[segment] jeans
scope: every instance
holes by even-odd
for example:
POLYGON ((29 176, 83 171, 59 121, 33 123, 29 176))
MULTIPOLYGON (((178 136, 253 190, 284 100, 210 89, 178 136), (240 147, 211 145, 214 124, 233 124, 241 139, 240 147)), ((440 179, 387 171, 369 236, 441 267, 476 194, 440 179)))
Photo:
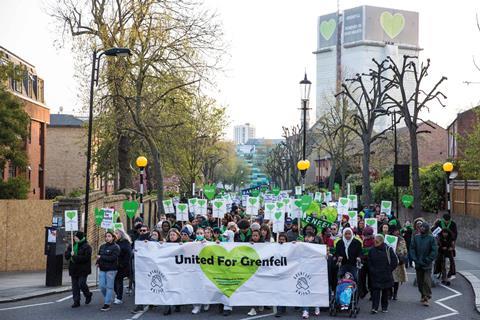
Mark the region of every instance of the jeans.
POLYGON ((91 295, 91 294, 87 285, 87 276, 73 276, 71 277, 72 283, 72 294, 74 303, 75 303, 79 304, 80 302, 81 297, 80 292, 83 292, 84 296, 87 297, 91 295))
POLYGON ((416 269, 416 273, 417 281, 418 288, 421 294, 422 298, 431 299, 432 292, 431 291, 431 269, 424 269, 418 268, 420 269, 416 269))
POLYGON ((371 292, 372 300, 372 309, 377 311, 381 300, 381 304, 382 310, 387 310, 388 308, 388 301, 390 294, 390 290, 392 289, 388 288, 384 289, 372 288, 371 292))
POLYGON ((114 286, 115 278, 117 271, 118 270, 113 270, 115 271, 100 271, 99 274, 99 286, 101 291, 104 298, 104 304, 109 305, 112 303, 114 290, 114 286))

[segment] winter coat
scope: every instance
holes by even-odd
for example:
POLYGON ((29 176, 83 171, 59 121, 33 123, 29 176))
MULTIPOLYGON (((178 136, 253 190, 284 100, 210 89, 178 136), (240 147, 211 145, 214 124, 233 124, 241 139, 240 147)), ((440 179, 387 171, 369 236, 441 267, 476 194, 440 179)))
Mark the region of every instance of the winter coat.
POLYGON ((298 240, 299 232, 297 231, 295 232, 291 229, 286 232, 287 240, 287 242, 297 241, 298 240))
POLYGON ((120 252, 120 246, 115 243, 106 243, 102 245, 101 244, 98 255, 101 257, 97 261, 98 266, 101 271, 113 271, 118 270, 118 263, 120 252))
POLYGON ((71 253, 72 249, 71 245, 68 246, 67 250, 64 255, 65 259, 69 261, 69 275, 73 277, 87 276, 87 275, 91 274, 91 267, 92 259, 91 261, 92 253, 92 249, 86 240, 78 244, 78 253, 72 257, 71 253))
POLYGON ((418 234, 413 237, 411 244, 410 250, 410 254, 412 259, 415 263, 415 268, 418 269, 428 270, 432 268, 432 263, 435 259, 437 255, 438 246, 434 237, 430 234, 418 234))
POLYGON ((251 236, 251 231, 249 228, 246 234, 245 234, 240 231, 239 232, 235 234, 234 238, 234 242, 250 242, 251 236))
POLYGON ((356 266, 357 261, 356 261, 358 257, 361 257, 362 253, 362 246, 361 242, 357 239, 353 237, 351 244, 349 245, 348 252, 349 256, 348 259, 345 251, 345 247, 344 243, 342 239, 338 240, 335 246, 335 255, 337 258, 342 257, 342 260, 341 265, 348 265, 354 267, 356 266))
POLYGON ((384 244, 377 247, 373 247, 369 250, 368 257, 368 268, 369 276, 371 283, 371 288, 376 289, 382 289, 391 288, 394 283, 392 272, 396 268, 398 264, 398 260, 396 255, 392 248, 384 244), (388 253, 389 257, 386 257, 388 253))
POLYGON ((130 242, 125 239, 123 239, 117 242, 118 247, 119 245, 120 251, 118 259, 118 272, 120 276, 126 277, 130 275, 131 270, 131 266, 132 250, 130 242))
POLYGON ((393 277, 395 282, 403 283, 408 281, 404 262, 403 258, 404 259, 408 254, 408 252, 406 242, 404 238, 400 237, 399 236, 397 244, 396 253, 396 254, 399 260, 398 266, 397 266, 393 272, 393 277))
POLYGON ((431 230, 433 231, 439 227, 442 229, 447 229, 450 231, 453 241, 456 241, 458 232, 456 223, 452 220, 448 221, 446 221, 443 219, 438 219, 434 224, 434 225, 431 230))

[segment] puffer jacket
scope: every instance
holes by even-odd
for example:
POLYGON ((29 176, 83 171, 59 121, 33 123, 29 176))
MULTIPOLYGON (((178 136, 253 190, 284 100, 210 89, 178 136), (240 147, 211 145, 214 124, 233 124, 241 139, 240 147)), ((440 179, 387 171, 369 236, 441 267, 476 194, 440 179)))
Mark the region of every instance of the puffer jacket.
POLYGON ((106 243, 102 245, 101 244, 98 255, 101 257, 97 261, 98 266, 101 271, 113 271, 118 270, 119 262, 120 251, 120 247, 115 243, 106 243))

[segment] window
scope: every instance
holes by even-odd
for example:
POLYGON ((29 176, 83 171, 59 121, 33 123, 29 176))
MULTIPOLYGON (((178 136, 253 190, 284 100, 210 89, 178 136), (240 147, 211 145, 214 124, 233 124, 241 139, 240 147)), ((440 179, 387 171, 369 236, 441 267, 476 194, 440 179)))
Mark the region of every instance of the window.
POLYGON ((38 84, 37 77, 38 76, 34 75, 32 77, 32 94, 33 92, 32 98, 36 100, 37 100, 38 94, 38 90, 37 86, 38 84))
POLYGON ((44 81, 40 79, 38 79, 38 91, 37 100, 41 102, 42 103, 44 103, 44 81))
POLYGON ((16 175, 16 168, 13 163, 10 162, 9 165, 9 175, 8 177, 10 178, 14 178, 16 175))
POLYGON ((25 71, 23 75, 23 86, 25 95, 30 96, 28 97, 32 96, 30 94, 29 79, 29 75, 28 71, 25 71))

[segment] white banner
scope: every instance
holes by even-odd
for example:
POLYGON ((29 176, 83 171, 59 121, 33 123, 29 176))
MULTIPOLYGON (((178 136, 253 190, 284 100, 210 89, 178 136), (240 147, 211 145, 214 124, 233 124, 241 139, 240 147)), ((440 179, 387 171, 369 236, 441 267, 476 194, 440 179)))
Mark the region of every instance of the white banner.
POLYGON ((325 245, 302 243, 225 243, 220 244, 195 242, 183 244, 136 241, 135 246, 135 304, 146 305, 218 304, 233 306, 254 306, 260 304, 267 306, 314 306, 325 307, 329 305, 328 276, 325 245))

